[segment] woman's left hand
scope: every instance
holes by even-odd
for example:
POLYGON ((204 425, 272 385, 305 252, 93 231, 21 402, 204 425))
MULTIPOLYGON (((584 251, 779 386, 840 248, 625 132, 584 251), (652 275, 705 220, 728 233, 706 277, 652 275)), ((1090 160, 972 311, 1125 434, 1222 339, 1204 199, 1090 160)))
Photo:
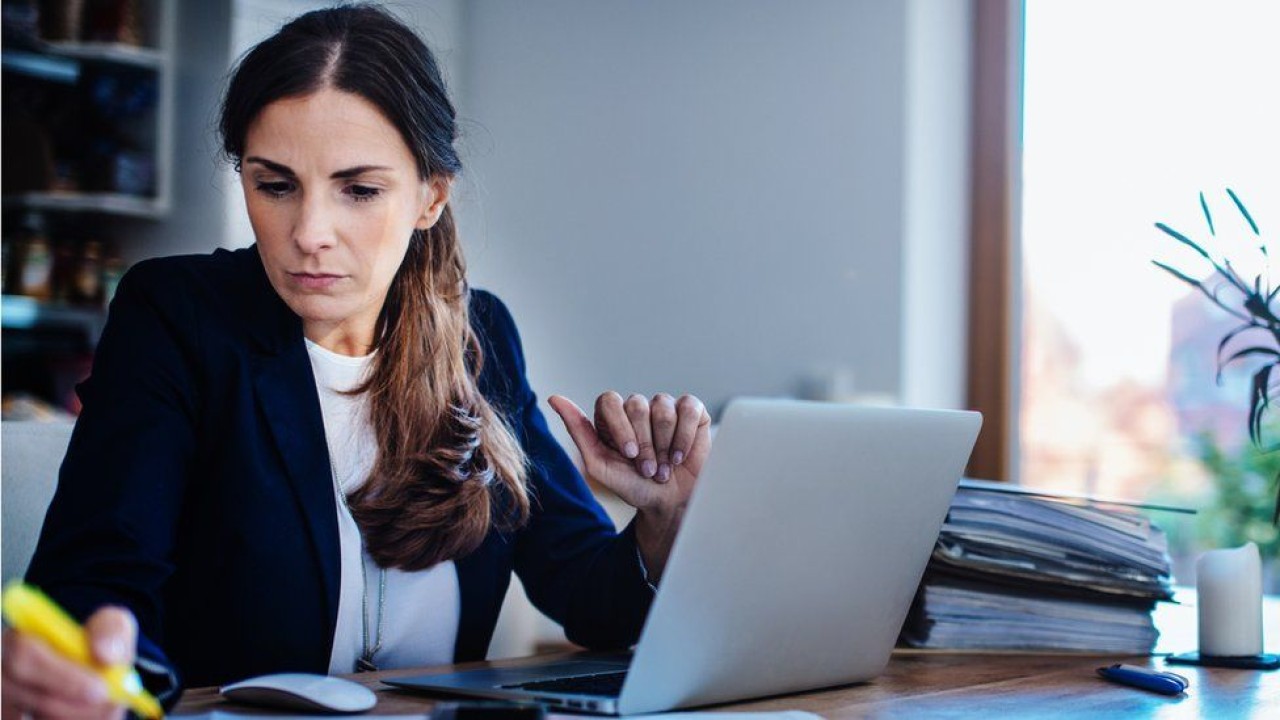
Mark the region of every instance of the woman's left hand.
POLYGON ((596 399, 594 424, 571 400, 557 395, 549 398, 550 404, 560 416, 582 456, 587 477, 610 490, 637 509, 637 540, 652 580, 661 574, 687 503, 710 449, 710 417, 701 401, 693 395, 684 395, 677 399, 662 392, 649 399, 635 393, 624 400, 617 392, 608 391, 596 399))

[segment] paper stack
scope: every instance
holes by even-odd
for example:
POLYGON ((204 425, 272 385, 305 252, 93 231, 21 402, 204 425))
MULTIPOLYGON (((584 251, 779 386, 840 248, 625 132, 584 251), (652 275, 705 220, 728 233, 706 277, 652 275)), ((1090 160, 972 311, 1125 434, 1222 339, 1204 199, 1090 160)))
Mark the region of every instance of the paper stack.
POLYGON ((901 637, 903 644, 926 648, 1076 651, 1141 654, 1150 652, 1159 636, 1150 616, 1156 601, 1171 599, 1170 563, 1164 534, 1143 516, 1131 511, 1009 492, 1005 486, 965 480, 955 496, 901 637))

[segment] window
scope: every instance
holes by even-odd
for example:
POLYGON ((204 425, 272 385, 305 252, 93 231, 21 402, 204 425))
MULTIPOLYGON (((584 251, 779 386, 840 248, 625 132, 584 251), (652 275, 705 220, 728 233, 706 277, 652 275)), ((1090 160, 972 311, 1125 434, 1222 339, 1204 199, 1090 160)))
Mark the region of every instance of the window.
POLYGON ((1216 343, 1234 324, 1231 318, 1151 263, 1158 258, 1200 277, 1203 267, 1190 252, 1152 226, 1159 220, 1198 240, 1210 240, 1197 195, 1203 191, 1218 230, 1213 245, 1232 258, 1260 259, 1256 241, 1225 191, 1230 186, 1246 204, 1268 241, 1280 237, 1280 133, 1274 108, 1274 69, 1280 66, 1280 45, 1274 41, 1280 6, 1266 0, 1219 2, 1025 0, 1021 184, 1021 283, 1014 296, 1021 315, 1017 364, 1020 377, 1013 476, 1026 485, 1189 506, 1201 510, 1196 520, 1160 512, 1152 517, 1169 532, 1179 580, 1190 583, 1189 563, 1201 549, 1253 539, 1272 557, 1269 591, 1280 586, 1275 560, 1280 541, 1269 520, 1276 493, 1272 481, 1280 454, 1252 460, 1246 429, 1250 367, 1239 365, 1215 384, 1216 343), (1222 474, 1254 461, 1264 472, 1235 480, 1222 474), (1241 519, 1245 505, 1257 510, 1254 522, 1241 519), (1214 452, 1221 453, 1217 474, 1210 469, 1214 452))

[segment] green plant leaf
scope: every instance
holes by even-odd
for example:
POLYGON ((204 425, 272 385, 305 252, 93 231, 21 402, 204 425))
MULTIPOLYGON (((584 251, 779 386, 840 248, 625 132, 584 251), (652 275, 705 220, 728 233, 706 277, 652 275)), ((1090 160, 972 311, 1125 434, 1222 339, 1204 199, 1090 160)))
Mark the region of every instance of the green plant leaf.
POLYGON ((1272 520, 1272 525, 1280 525, 1280 473, 1279 471, 1275 477, 1275 482, 1277 486, 1277 491, 1276 502, 1272 520))
POLYGON ((1267 303, 1259 292, 1247 295, 1245 299, 1244 306, 1252 315, 1258 318, 1268 326, 1274 329, 1280 324, 1280 319, 1275 316, 1267 303))
POLYGON ((1248 423, 1250 437, 1255 446, 1262 447, 1261 433, 1262 429, 1262 418, 1269 405, 1269 394, 1268 389, 1270 373, 1277 363, 1270 363, 1258 370, 1253 377, 1248 423))
POLYGON ((1242 202, 1234 192, 1229 187, 1226 191, 1240 212, 1248 223, 1256 237, 1261 234, 1256 223, 1242 202))
POLYGON ((1251 347, 1235 352, 1229 357, 1222 361, 1223 366, 1236 360, 1251 356, 1264 355, 1274 357, 1280 360, 1280 352, 1273 349, 1261 347, 1251 347))
POLYGON ((1191 248, 1200 255, 1207 260, 1213 261, 1209 254, 1197 243, 1181 233, 1161 222, 1157 222, 1154 226, 1184 244, 1191 248))
POLYGON ((1240 278, 1232 272, 1226 269, 1216 261, 1198 244, 1186 236, 1163 223, 1157 222, 1154 226, 1189 247, 1210 263, 1214 270, 1223 277, 1241 292, 1247 294, 1249 291, 1240 278))
POLYGON ((1213 220, 1204 195, 1203 190, 1199 194, 1199 198, 1202 211, 1205 217, 1209 230, 1211 236, 1216 236, 1213 220))
POLYGON ((1249 330, 1266 330, 1266 328, 1258 326, 1255 322, 1247 322, 1234 328, 1225 335, 1219 342, 1215 355, 1217 359, 1217 372, 1215 378, 1216 384, 1221 385, 1222 381, 1222 375, 1226 365, 1232 360, 1230 359, 1224 359, 1223 354, 1228 344, 1240 334, 1249 330))
POLYGON ((1202 283, 1198 280, 1191 277, 1160 261, 1152 260, 1151 262, 1155 265, 1175 276, 1178 279, 1199 289, 1203 289, 1202 283))
POLYGON ((1169 273, 1181 281, 1191 286, 1200 292, 1215 305, 1232 316, 1244 322, 1251 322, 1248 317, 1228 306, 1224 303, 1200 281, 1193 278, 1160 261, 1152 260, 1153 264, 1169 273))
MULTIPOLYGON (((1267 362, 1252 375, 1247 426, 1250 438, 1255 448, 1262 450, 1263 418, 1270 410, 1270 379, 1273 369, 1280 365, 1280 318, 1270 306, 1280 295, 1280 287, 1272 288, 1269 253, 1265 242, 1260 242, 1258 248, 1266 263, 1266 271, 1255 276, 1249 284, 1236 270, 1229 258, 1216 259, 1200 244, 1162 222, 1157 222, 1154 227, 1190 248, 1208 262, 1225 283, 1217 282, 1210 286, 1208 279, 1199 280, 1165 263, 1153 260, 1153 264, 1204 295, 1208 300, 1242 323, 1221 338, 1215 354, 1217 365, 1216 381, 1220 386, 1225 366, 1251 358, 1267 358, 1267 362), (1230 342, 1253 328, 1267 332, 1273 345, 1254 345, 1234 351, 1224 357, 1230 342), (1240 296, 1225 297, 1223 288, 1233 288, 1240 296)), ((1226 192, 1254 234, 1260 237, 1258 225, 1234 191, 1227 187, 1226 192)), ((1270 469, 1267 473, 1275 484, 1275 506, 1272 518, 1272 525, 1280 526, 1280 470, 1270 469)), ((1216 237, 1216 228, 1205 194, 1200 192, 1199 202, 1211 236, 1216 237)))

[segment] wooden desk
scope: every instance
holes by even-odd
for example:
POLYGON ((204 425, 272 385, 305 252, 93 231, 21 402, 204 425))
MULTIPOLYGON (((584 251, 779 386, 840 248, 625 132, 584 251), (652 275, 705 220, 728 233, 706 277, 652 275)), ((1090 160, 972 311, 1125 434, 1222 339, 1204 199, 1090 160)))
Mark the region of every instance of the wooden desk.
MULTIPOLYGON (((808 710, 829 719, 846 718, 976 717, 991 720, 1032 717, 1155 718, 1280 718, 1280 671, 1264 672, 1173 666, 1192 681, 1190 690, 1182 697, 1167 697, 1110 683, 1094 675, 1097 667, 1120 661, 1151 667, 1164 667, 1159 658, 1134 658, 1033 655, 943 654, 902 651, 895 653, 885 673, 877 679, 857 685, 713 708, 751 711, 808 710)), ((378 692, 377 713, 426 713, 433 699, 380 685, 379 678, 418 674, 404 670, 352 676, 378 692)), ((180 714, 235 709, 217 696, 215 688, 189 690, 177 709, 180 714)), ((519 665, 528 660, 514 660, 456 666, 519 665)))
MULTIPOLYGON (((1168 697, 1110 683, 1095 675, 1096 668, 1116 662, 1166 669, 1162 658, 1037 654, 943 653, 899 649, 880 678, 857 685, 717 707, 711 710, 769 711, 808 710, 831 720, 843 718, 979 718, 983 720, 1010 720, 1014 718, 1182 718, 1280 720, 1280 670, 1266 672, 1203 668, 1181 665, 1167 667, 1191 680, 1189 691, 1180 697, 1168 697)), ((379 679, 482 666, 517 666, 529 662, 528 658, 436 668, 430 671, 405 670, 350 676, 378 692, 377 712, 385 714, 427 712, 433 699, 382 685, 379 679)), ((1179 604, 1159 603, 1153 620, 1162 632, 1157 653, 1181 652, 1196 648, 1195 591, 1183 588, 1176 593, 1179 604)), ((200 713, 214 710, 237 712, 236 706, 223 702, 213 687, 188 691, 177 709, 178 713, 200 713)), ((1280 598, 1264 598, 1264 648, 1273 653, 1280 646, 1280 598)), ((580 720, 589 716, 563 716, 580 720)))

